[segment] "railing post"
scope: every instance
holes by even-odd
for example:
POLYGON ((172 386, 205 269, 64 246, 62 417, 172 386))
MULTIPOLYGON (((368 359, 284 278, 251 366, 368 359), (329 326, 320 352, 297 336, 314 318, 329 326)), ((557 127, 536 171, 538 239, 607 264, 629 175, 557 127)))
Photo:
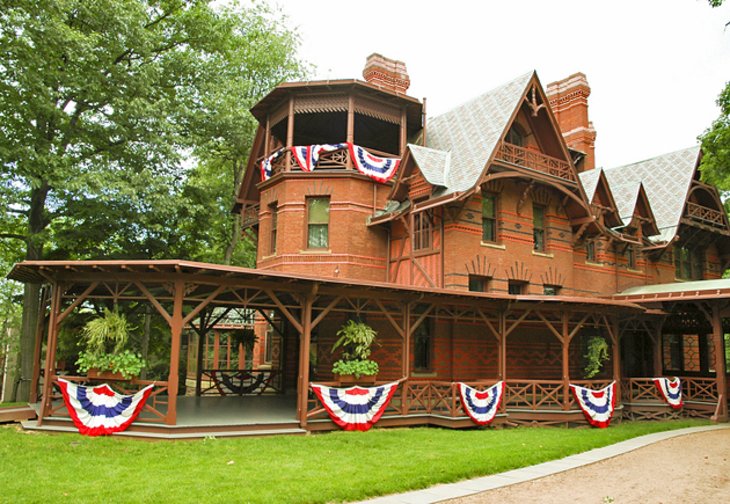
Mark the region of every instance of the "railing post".
POLYGON ((713 304, 712 309, 712 320, 715 361, 716 381, 718 400, 718 407, 716 410, 716 414, 712 416, 712 420, 716 422, 728 422, 728 403, 724 398, 727 391, 727 384, 725 360, 725 354, 723 346, 723 338, 722 321, 718 307, 713 304))

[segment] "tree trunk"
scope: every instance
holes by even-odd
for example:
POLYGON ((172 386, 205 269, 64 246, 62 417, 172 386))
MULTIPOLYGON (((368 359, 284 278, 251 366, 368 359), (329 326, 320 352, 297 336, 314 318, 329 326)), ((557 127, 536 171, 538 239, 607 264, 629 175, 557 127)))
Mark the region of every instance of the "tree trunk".
MULTIPOLYGON (((30 383, 33 375, 34 361, 35 336, 40 308, 40 300, 41 284, 25 283, 24 287, 23 306, 20 343, 20 380, 18 389, 14 401, 29 401, 30 383)), ((32 190, 29 213, 27 250, 25 260, 42 260, 44 240, 42 234, 48 223, 45 213, 45 203, 50 188, 47 182, 43 182, 38 188, 32 190)))

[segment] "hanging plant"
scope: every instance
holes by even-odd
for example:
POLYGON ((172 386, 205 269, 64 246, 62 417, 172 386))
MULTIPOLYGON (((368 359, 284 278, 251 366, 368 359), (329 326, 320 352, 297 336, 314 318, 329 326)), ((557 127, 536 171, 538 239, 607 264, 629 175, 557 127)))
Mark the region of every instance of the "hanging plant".
POLYGON ((337 332, 338 339, 333 346, 332 350, 333 354, 338 348, 342 348, 342 358, 333 364, 332 373, 340 375, 354 375, 356 379, 365 376, 374 376, 380 371, 377 363, 369 359, 371 348, 377 338, 377 332, 368 325, 362 322, 352 320, 348 320, 337 332))
POLYGON ((587 351, 584 356, 586 359, 586 366, 584 369, 584 375, 587 380, 597 375, 601 371, 604 364, 609 358, 609 349, 608 344, 604 338, 600 336, 593 336, 588 340, 587 347, 587 351))

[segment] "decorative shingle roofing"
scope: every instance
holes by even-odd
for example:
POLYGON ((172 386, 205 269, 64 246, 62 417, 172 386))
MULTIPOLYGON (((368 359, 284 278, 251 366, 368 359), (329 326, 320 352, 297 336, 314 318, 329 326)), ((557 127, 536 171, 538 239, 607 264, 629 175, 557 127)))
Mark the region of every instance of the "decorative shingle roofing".
POLYGON ((437 186, 445 186, 444 176, 448 172, 451 160, 451 153, 412 144, 408 145, 412 156, 420 169, 423 175, 430 184, 437 186))
MULTIPOLYGON (((699 154, 699 145, 673 152, 635 163, 604 170, 620 214, 624 222, 631 218, 639 188, 639 184, 643 184, 660 233, 650 239, 658 242, 669 241, 674 237, 681 218, 685 202, 693 177, 699 154)), ((581 173, 581 181, 585 180, 581 173)))
POLYGON ((431 150, 442 151, 439 155, 430 156, 426 161, 435 163, 425 168, 417 157, 416 161, 427 178, 426 172, 433 174, 438 170, 437 162, 441 162, 443 173, 441 185, 446 189, 440 194, 466 191, 476 184, 507 125, 508 121, 518 105, 534 72, 530 72, 461 105, 441 115, 429 120, 427 127, 427 145, 431 150), (446 164, 443 160, 446 153, 451 153, 451 162, 446 164))
POLYGON ((600 177, 600 173, 604 170, 601 168, 595 168, 595 169, 584 171, 579 173, 579 177, 584 189, 587 198, 589 202, 591 202, 595 194, 598 185, 598 181, 600 177))

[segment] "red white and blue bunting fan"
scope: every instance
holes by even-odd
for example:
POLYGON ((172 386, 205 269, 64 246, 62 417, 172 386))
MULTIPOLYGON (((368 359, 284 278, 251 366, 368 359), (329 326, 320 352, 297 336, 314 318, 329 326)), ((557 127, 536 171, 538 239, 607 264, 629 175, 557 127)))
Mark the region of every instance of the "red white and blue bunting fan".
POLYGON ((279 158, 282 154, 286 152, 286 148, 282 147, 261 161, 260 166, 261 176, 261 180, 265 181, 272 177, 272 168, 273 162, 279 158))
POLYGON ((679 377, 675 377, 671 379, 665 377, 653 378, 654 383, 666 402, 674 409, 679 409, 683 406, 681 385, 681 381, 679 377))
POLYGON ((615 381, 606 387, 597 391, 571 384, 570 387, 579 406, 590 424, 595 427, 604 428, 609 426, 614 411, 615 403, 616 382, 615 381))
POLYGON ((337 144, 319 144, 304 146, 296 146, 292 147, 293 156, 302 171, 306 172, 310 172, 314 170, 319 162, 319 158, 321 154, 335 151, 346 147, 347 143, 341 143, 337 144))
POLYGON ((480 391, 462 382, 458 383, 462 405, 466 413, 476 424, 484 426, 490 424, 494 419, 501 403, 504 391, 504 382, 500 381, 483 391, 480 391))
POLYGON ((357 430, 362 431, 367 431, 378 421, 385 411, 400 382, 393 382, 388 384, 372 387, 363 387, 355 386, 348 388, 331 387, 315 384, 311 384, 312 389, 333 421, 344 430, 349 431, 357 430))
POLYGON ((106 384, 94 387, 77 385, 64 379, 59 378, 58 382, 67 408, 72 419, 81 434, 92 436, 107 435, 125 430, 138 416, 152 391, 154 385, 151 384, 132 395, 126 395, 118 394, 106 384))
POLYGON ((348 142, 348 146, 353 163, 358 171, 374 180, 383 183, 388 182, 396 173, 401 160, 398 158, 384 158, 372 155, 360 146, 348 142))

